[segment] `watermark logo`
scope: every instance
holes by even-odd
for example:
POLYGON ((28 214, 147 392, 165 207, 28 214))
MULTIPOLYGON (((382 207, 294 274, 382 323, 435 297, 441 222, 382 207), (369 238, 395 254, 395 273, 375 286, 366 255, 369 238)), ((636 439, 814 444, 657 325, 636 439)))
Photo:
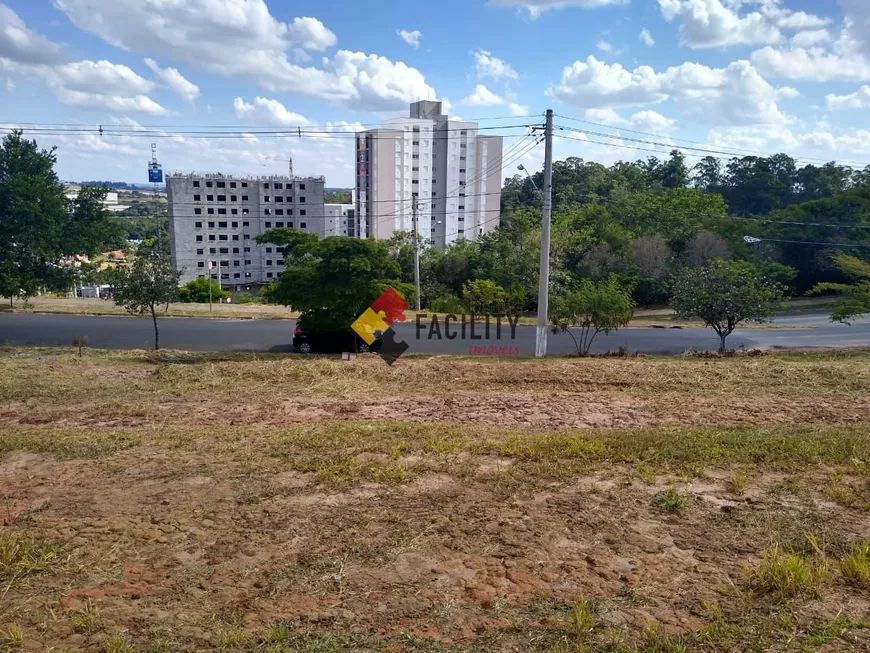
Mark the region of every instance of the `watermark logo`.
POLYGON ((408 308, 407 302, 393 288, 388 287, 380 296, 351 326, 355 333, 371 347, 380 339, 379 346, 374 350, 387 364, 391 365, 410 347, 406 342, 395 340, 396 333, 391 325, 397 321, 406 321, 405 312, 408 308))

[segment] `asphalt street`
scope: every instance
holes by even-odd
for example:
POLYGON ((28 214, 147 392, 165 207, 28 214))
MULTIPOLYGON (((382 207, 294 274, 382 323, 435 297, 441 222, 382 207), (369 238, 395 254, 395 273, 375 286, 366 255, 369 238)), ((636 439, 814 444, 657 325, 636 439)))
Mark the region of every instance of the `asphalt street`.
MULTIPOLYGON (((153 328, 150 318, 19 313, 0 313, 0 344, 28 346, 70 346, 74 336, 86 336, 90 347, 120 349, 153 347, 153 328)), ((238 351, 275 352, 290 351, 295 320, 252 320, 165 318, 159 321, 161 346, 165 348, 207 351, 238 351)), ((813 314, 780 316, 770 328, 737 330, 728 339, 729 348, 739 347, 767 349, 788 348, 832 348, 870 346, 870 319, 861 319, 850 325, 830 324, 825 314, 813 314)), ((600 333, 593 346, 595 352, 615 351, 623 344, 629 351, 651 354, 678 354, 688 349, 716 350, 719 338, 709 329, 685 328, 625 328, 606 336, 600 333)), ((469 354, 471 347, 509 348, 514 355, 530 356, 534 354, 534 327, 516 326, 516 338, 512 340, 510 328, 503 324, 501 338, 496 338, 495 329, 491 328, 489 339, 484 339, 485 333, 474 331, 482 338, 471 340, 469 328, 463 340, 460 333, 452 339, 430 337, 427 328, 418 333, 415 323, 395 323, 397 341, 405 340, 410 346, 409 353, 438 354, 469 354)), ((550 334, 548 352, 554 354, 568 354, 574 351, 571 336, 550 334)))

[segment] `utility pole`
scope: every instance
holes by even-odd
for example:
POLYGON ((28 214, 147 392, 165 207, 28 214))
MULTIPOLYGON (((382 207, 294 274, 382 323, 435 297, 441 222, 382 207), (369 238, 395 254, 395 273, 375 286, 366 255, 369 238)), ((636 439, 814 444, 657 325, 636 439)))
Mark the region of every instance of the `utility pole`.
POLYGON ((549 275, 550 269, 550 250, 552 175, 552 148, 553 110, 549 108, 546 112, 545 133, 545 150, 542 197, 542 213, 540 265, 537 312, 535 357, 545 357, 547 349, 548 311, 549 275))
POLYGON ((414 266, 414 273, 416 290, 415 305, 415 310, 419 312, 421 309, 421 292, 420 269, 419 235, 418 216, 418 205, 416 198, 412 198, 412 218, 414 225, 414 249, 415 255, 414 266))
POLYGON ((153 210, 155 218, 156 238, 155 248, 158 253, 160 252, 162 231, 161 220, 159 213, 158 192, 158 184, 163 182, 163 176, 162 167, 158 162, 156 153, 157 147, 156 143, 151 143, 151 160, 149 164, 149 180, 152 184, 153 196, 153 210))

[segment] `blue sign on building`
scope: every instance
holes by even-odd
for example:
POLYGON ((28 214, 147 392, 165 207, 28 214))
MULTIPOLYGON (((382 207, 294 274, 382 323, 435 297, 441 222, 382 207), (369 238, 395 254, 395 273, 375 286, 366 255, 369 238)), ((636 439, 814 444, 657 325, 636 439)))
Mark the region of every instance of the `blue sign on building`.
POLYGON ((150 163, 148 169, 148 177, 149 183, 163 183, 163 176, 162 165, 155 163, 150 163))

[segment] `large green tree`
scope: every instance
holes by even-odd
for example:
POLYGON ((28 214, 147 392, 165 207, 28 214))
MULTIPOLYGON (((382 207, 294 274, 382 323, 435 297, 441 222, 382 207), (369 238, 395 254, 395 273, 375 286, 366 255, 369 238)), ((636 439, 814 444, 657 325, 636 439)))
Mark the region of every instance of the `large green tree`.
POLYGON ((347 329, 390 285, 409 300, 413 298, 414 286, 401 281, 399 264, 391 257, 388 247, 382 242, 339 236, 330 237, 319 240, 314 235, 287 228, 270 229, 257 237, 257 242, 279 245, 284 251, 285 271, 265 292, 269 301, 286 305, 301 312, 306 326, 326 329, 347 329))
POLYGON ((677 277, 673 286, 671 301, 677 316, 684 319, 699 318, 716 332, 720 339, 719 353, 726 352, 726 339, 738 325, 745 321, 763 321, 774 313, 782 296, 782 288, 776 283, 765 279, 747 264, 735 264, 727 261, 715 260, 700 268, 686 268, 677 277))
POLYGON ((841 272, 854 282, 850 284, 846 283, 822 283, 816 286, 812 292, 817 293, 833 292, 842 294, 843 298, 835 307, 831 316, 831 320, 847 323, 854 318, 870 313, 870 263, 849 255, 840 254, 834 256, 834 262, 841 272))
POLYGON ((56 161, 55 150, 40 150, 35 140, 25 139, 20 131, 14 131, 3 139, 0 149, 0 295, 11 298, 31 296, 43 289, 62 290, 69 288, 75 273, 74 255, 94 255, 103 247, 117 244, 120 239, 119 230, 103 206, 106 190, 102 188, 83 187, 75 199, 69 200, 54 170, 56 161))
POLYGON ((582 281, 577 289, 564 296, 555 299, 549 315, 554 333, 568 333, 574 341, 578 354, 584 356, 588 354, 595 338, 601 331, 606 334, 628 324, 632 318, 634 305, 630 294, 621 284, 617 277, 613 276, 606 280, 595 282, 587 279, 582 281), (573 326, 579 329, 579 340, 571 330, 573 326))

